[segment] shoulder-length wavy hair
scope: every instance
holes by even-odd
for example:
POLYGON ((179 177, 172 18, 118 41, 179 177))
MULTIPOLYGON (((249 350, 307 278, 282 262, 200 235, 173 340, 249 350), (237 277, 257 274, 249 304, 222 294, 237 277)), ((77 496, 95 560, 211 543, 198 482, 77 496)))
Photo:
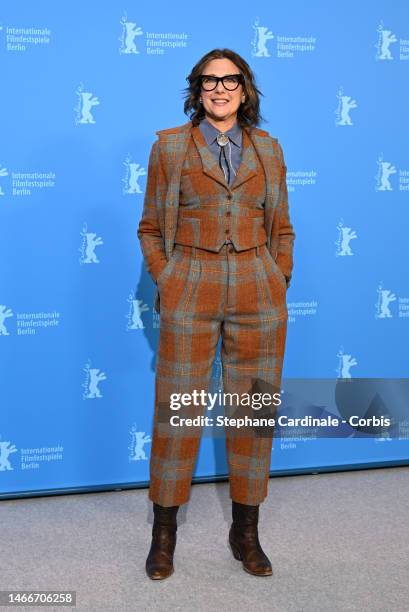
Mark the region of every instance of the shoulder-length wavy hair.
POLYGON ((240 105, 237 114, 237 121, 240 126, 244 128, 249 128, 258 126, 261 121, 265 121, 260 113, 260 100, 259 96, 264 94, 256 87, 254 74, 248 64, 240 55, 229 49, 226 48, 222 49, 214 49, 203 56, 195 65, 186 79, 189 84, 183 91, 185 92, 184 113, 188 115, 194 126, 199 124, 206 114, 203 106, 199 101, 201 93, 201 82, 199 78, 208 62, 215 59, 221 59, 226 58, 232 61, 237 67, 244 78, 243 88, 245 96, 245 102, 240 105))

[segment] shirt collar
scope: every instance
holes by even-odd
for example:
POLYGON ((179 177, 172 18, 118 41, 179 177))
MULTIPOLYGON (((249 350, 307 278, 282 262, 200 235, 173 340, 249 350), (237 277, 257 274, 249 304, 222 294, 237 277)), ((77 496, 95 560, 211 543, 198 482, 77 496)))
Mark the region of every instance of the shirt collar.
MULTIPOLYGON (((202 132, 208 145, 212 144, 216 140, 219 130, 210 123, 205 116, 201 121, 199 125, 202 132)), ((234 125, 225 133, 229 138, 236 146, 241 147, 242 145, 242 130, 240 126, 236 121, 234 125)))

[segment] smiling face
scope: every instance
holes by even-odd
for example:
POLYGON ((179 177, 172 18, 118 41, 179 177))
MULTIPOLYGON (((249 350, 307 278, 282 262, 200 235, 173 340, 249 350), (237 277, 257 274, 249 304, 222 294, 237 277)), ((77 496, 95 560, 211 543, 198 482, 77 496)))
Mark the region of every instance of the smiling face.
MULTIPOLYGON (((241 104, 246 99, 242 83, 234 90, 227 90, 220 80, 213 91, 207 91, 201 88, 201 97, 206 116, 211 123, 216 124, 225 131, 235 123, 237 116, 237 112, 241 104)), ((202 75, 214 76, 221 77, 227 75, 233 75, 240 74, 238 67, 230 60, 226 58, 210 60, 202 70, 202 75)))

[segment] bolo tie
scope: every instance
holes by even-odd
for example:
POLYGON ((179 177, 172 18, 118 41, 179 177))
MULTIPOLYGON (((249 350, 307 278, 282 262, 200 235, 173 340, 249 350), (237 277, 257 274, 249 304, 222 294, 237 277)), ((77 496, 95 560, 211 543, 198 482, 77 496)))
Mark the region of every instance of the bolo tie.
POLYGON ((219 165, 225 176, 226 176, 222 163, 222 155, 223 155, 227 169, 228 176, 227 177, 227 183, 230 184, 230 166, 226 154, 225 148, 229 141, 229 138, 224 133, 220 132, 217 136, 217 142, 220 146, 219 159, 219 165))

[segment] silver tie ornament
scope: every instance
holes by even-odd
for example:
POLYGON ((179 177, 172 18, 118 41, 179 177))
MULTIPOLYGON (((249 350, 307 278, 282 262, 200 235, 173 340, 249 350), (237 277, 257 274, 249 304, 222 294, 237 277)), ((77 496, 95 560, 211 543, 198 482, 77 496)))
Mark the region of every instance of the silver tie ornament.
POLYGON ((220 146, 223 147, 228 144, 229 138, 224 133, 220 132, 217 136, 217 141, 220 146))

